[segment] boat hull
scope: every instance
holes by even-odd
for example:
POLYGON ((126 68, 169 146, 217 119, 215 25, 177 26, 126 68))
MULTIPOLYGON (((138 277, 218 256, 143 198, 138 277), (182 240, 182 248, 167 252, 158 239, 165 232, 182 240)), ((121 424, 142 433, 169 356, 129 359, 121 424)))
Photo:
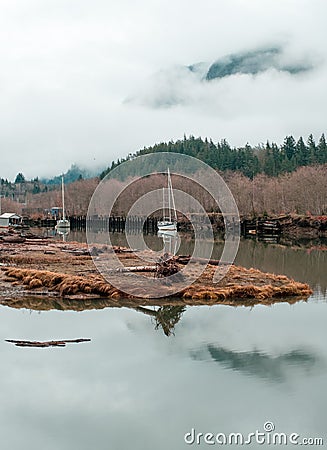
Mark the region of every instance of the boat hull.
POLYGON ((56 223, 58 224, 54 227, 58 230, 65 230, 70 229, 70 222, 67 220, 60 220, 56 223))
POLYGON ((158 237, 165 238, 173 239, 177 239, 178 237, 178 232, 175 230, 158 230, 158 234, 157 232, 158 237))
POLYGON ((165 231, 177 231, 177 224, 173 222, 158 222, 158 230, 162 232, 165 231))

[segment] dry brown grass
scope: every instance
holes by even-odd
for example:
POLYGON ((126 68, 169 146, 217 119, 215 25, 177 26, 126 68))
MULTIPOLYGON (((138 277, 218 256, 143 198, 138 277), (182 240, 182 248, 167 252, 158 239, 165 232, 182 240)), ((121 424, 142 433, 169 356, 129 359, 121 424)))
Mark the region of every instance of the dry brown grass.
POLYGON ((239 300, 248 299, 264 300, 265 299, 296 297, 307 298, 312 294, 312 291, 308 285, 291 280, 286 277, 276 280, 279 283, 274 283, 274 275, 261 273, 268 280, 267 284, 256 285, 252 284, 246 284, 246 277, 244 277, 241 284, 237 283, 241 279, 237 276, 236 283, 228 283, 228 286, 222 286, 219 284, 215 287, 211 287, 202 288, 195 284, 184 290, 183 294, 183 298, 192 298, 205 300, 206 299, 210 300, 216 298, 220 300, 234 299, 235 301, 239 300))
POLYGON ((30 269, 10 268, 5 270, 5 273, 9 279, 17 279, 29 289, 42 288, 48 288, 50 292, 53 290, 59 292, 60 296, 73 295, 80 293, 91 294, 108 297, 116 296, 117 294, 121 295, 122 293, 101 279, 94 277, 85 278, 85 277, 60 273, 30 269))
MULTIPOLYGON (((255 269, 246 269, 239 267, 232 267, 226 276, 217 284, 212 283, 214 269, 208 268, 198 281, 174 296, 178 296, 186 300, 191 299, 211 303, 225 302, 229 300, 240 301, 254 299, 261 302, 266 299, 294 297, 307 298, 312 292, 308 285, 296 282, 283 276, 265 273, 255 269)), ((29 289, 35 289, 46 288, 50 291, 57 291, 61 297, 83 294, 90 294, 119 300, 123 298, 131 297, 112 286, 101 277, 92 275, 87 277, 43 270, 16 268, 6 268, 5 273, 9 280, 18 281, 29 289)))
POLYGON ((220 302, 224 302, 229 300, 240 301, 253 299, 262 302, 266 299, 277 299, 293 297, 308 298, 313 292, 307 284, 300 283, 288 278, 283 275, 277 275, 269 273, 264 273, 257 269, 247 269, 236 266, 232 266, 224 277, 216 284, 212 281, 216 268, 208 267, 205 272, 201 275, 200 279, 182 292, 183 299, 198 299, 210 302, 215 299, 220 302))

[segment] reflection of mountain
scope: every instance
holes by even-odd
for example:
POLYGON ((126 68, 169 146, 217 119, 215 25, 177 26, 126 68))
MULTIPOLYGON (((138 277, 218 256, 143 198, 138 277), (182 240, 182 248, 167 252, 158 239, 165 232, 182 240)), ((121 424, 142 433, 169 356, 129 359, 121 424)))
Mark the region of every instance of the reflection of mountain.
MULTIPOLYGON (((296 350, 274 357, 258 351, 246 352, 237 352, 229 350, 209 344, 206 349, 209 353, 212 359, 222 365, 224 368, 265 379, 276 382, 281 382, 285 380, 287 369, 291 367, 300 369, 304 371, 309 371, 316 367, 319 361, 317 356, 300 350, 296 350)), ((194 359, 202 359, 202 352, 192 354, 194 359)))

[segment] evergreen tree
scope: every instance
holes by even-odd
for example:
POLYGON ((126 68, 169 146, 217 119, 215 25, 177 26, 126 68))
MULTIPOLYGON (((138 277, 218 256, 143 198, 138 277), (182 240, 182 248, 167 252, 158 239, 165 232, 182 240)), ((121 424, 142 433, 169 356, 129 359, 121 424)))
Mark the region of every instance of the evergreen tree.
POLYGON ((295 156, 296 150, 296 142, 293 136, 287 136, 284 141, 283 148, 284 152, 289 161, 290 160, 295 156))
POLYGON ((15 179, 15 183, 25 183, 25 178, 23 174, 22 173, 18 173, 15 179))
POLYGON ((297 163, 300 166, 304 166, 309 164, 310 156, 309 150, 304 141, 301 135, 296 145, 297 163))
POLYGON ((281 172, 282 159, 283 159, 281 150, 280 149, 276 143, 272 143, 272 150, 275 167, 274 165, 274 176, 278 176, 281 172))
POLYGON ((33 190, 32 193, 35 194, 40 193, 41 191, 41 190, 40 186, 38 182, 35 182, 33 186, 33 190))
MULTIPOLYGON (((113 169, 123 162, 141 155, 146 155, 151 153, 166 152, 172 152, 179 153, 195 157, 205 162, 215 169, 221 171, 238 171, 250 178, 259 173, 264 173, 270 176, 278 176, 285 172, 292 172, 298 167, 317 163, 321 164, 327 162, 327 146, 324 134, 321 137, 317 146, 311 134, 306 145, 302 137, 296 142, 293 136, 286 136, 282 145, 279 146, 275 143, 268 143, 254 148, 247 144, 243 147, 239 148, 232 148, 225 138, 216 144, 207 139, 197 138, 191 135, 188 139, 185 135, 182 140, 156 144, 151 147, 145 148, 133 154, 130 154, 125 158, 113 162, 99 177, 102 178, 113 169)), ((148 169, 156 170, 156 166, 148 169)))
POLYGON ((327 146, 325 136, 326 135, 322 134, 319 141, 317 148, 317 163, 319 164, 323 164, 327 162, 327 146))
POLYGON ((308 148, 309 158, 309 164, 313 164, 316 163, 316 146, 314 138, 312 134, 310 134, 308 138, 307 144, 308 148))
POLYGON ((276 163, 275 161, 273 152, 269 142, 267 141, 264 153, 263 168, 264 173, 269 176, 275 176, 276 174, 276 163))

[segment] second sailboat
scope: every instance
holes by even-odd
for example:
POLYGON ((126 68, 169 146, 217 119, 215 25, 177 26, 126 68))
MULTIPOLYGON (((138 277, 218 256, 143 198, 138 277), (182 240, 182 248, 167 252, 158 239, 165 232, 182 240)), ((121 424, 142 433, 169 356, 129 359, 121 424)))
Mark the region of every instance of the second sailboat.
POLYGON ((163 188, 163 220, 158 221, 158 228, 160 232, 169 231, 177 231, 177 217, 173 192, 169 168, 168 167, 167 175, 168 181, 167 188, 163 188), (166 214, 166 208, 165 193, 166 189, 168 193, 168 200, 167 204, 168 210, 168 214, 166 214))

